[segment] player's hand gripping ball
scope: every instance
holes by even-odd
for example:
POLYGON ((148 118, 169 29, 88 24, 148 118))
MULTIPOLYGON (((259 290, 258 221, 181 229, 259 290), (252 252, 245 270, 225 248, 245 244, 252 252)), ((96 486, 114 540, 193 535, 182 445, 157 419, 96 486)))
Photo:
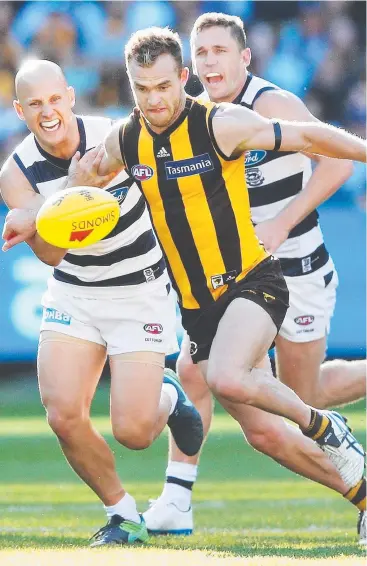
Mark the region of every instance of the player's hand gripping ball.
POLYGON ((116 225, 119 219, 120 211, 117 199, 109 193, 99 188, 80 186, 69 189, 59 191, 48 198, 44 203, 37 214, 36 225, 39 235, 47 242, 57 247, 64 248, 83 248, 99 241, 109 234, 116 225))

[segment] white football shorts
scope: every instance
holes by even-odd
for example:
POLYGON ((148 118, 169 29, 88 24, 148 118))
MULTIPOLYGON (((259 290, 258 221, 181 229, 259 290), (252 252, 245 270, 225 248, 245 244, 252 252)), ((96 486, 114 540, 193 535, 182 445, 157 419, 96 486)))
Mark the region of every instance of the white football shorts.
POLYGON ((289 290, 289 306, 283 323, 278 334, 288 340, 294 342, 308 342, 320 339, 324 337, 329 333, 330 327, 330 322, 334 312, 336 297, 336 291, 338 284, 338 275, 332 263, 332 268, 326 275, 323 270, 319 270, 309 275, 305 275, 296 277, 285 277, 286 282, 289 290), (322 271, 323 275, 318 273, 322 271))
POLYGON ((123 294, 119 296, 111 293, 111 287, 105 290, 101 288, 91 290, 89 294, 83 295, 78 288, 74 294, 75 285, 57 284, 51 280, 47 290, 42 299, 43 315, 40 331, 49 330, 100 344, 106 347, 108 356, 132 352, 149 351, 171 355, 179 350, 176 337, 176 297, 164 274, 156 280, 139 286, 144 288, 144 292, 123 294))

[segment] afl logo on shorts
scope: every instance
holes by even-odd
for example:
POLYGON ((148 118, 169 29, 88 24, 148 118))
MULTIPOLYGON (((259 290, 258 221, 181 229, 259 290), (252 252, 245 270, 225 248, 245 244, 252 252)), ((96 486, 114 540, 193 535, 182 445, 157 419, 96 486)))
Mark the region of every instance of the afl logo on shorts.
POLYGON ((149 333, 152 334, 161 334, 163 331, 163 327, 161 324, 157 323, 148 323, 144 325, 144 330, 149 333))
POLYGON ((153 169, 149 166, 141 164, 137 164, 132 167, 131 172, 132 176, 138 181, 146 181, 150 179, 154 174, 154 173, 153 169))
POLYGON ((294 320, 295 323, 302 326, 306 326, 312 324, 314 320, 315 317, 312 315, 303 315, 296 317, 294 320))
POLYGON ((190 354, 191 356, 196 354, 198 350, 198 346, 196 342, 190 341, 190 354))

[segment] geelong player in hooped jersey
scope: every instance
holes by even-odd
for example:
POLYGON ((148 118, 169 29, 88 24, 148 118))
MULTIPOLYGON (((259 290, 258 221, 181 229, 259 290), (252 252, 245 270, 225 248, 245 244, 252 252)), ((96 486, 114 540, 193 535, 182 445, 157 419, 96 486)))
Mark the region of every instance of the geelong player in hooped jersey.
POLYGON ((38 373, 41 398, 47 412, 49 424, 58 437, 64 454, 75 471, 96 493, 105 506, 109 522, 94 537, 92 546, 144 542, 148 536, 144 521, 137 511, 134 498, 125 491, 116 472, 113 453, 91 424, 89 413, 90 407, 107 355, 111 371, 111 418, 114 435, 123 445, 133 449, 148 447, 167 423, 184 453, 194 455, 199 449, 203 438, 201 418, 170 370, 164 371, 165 354, 175 349, 175 302, 161 249, 154 233, 145 202, 134 180, 123 171, 102 177, 96 174, 102 154, 99 146, 111 128, 111 121, 105 118, 76 116, 72 110, 75 100, 74 90, 68 86, 60 67, 49 61, 27 62, 17 73, 15 109, 20 119, 24 120, 31 132, 15 150, 4 165, 0 177, 1 194, 10 209, 3 232, 5 251, 21 241, 26 241, 42 261, 55 267, 43 300, 44 311, 38 354, 38 373), (35 215, 46 197, 68 185, 100 184, 117 198, 120 204, 120 219, 113 231, 100 242, 82 249, 67 251, 45 243, 35 230, 35 215), (79 160, 82 156, 90 171, 80 165, 79 160))
MULTIPOLYGON (((289 308, 275 341, 276 346, 278 373, 281 380, 297 392, 302 399, 316 407, 324 408, 353 401, 365 395, 365 362, 333 361, 320 365, 324 359, 327 333, 335 302, 335 296, 338 279, 333 262, 325 246, 315 207, 337 190, 351 172, 351 162, 315 156, 317 166, 312 174, 310 155, 298 152, 256 149, 245 152, 245 172, 252 217, 259 237, 267 249, 279 258, 289 291, 289 308)), ((256 111, 265 117, 318 122, 298 98, 247 71, 251 58, 241 19, 223 14, 211 13, 201 15, 194 25, 191 38, 193 64, 206 90, 199 98, 216 102, 231 102, 256 111)), ((198 456, 189 459, 179 452, 171 440, 170 458, 166 473, 167 479, 162 495, 144 515, 149 529, 160 532, 191 531, 193 527, 191 500, 191 490, 197 475, 198 456)), ((260 414, 252 408, 243 411, 242 426, 247 439, 255 448, 276 458, 277 448, 286 430, 285 423, 273 416, 260 414)), ((206 433, 209 429, 212 412, 212 398, 200 368, 191 361, 189 340, 185 338, 178 361, 178 371, 184 387, 201 412, 206 433)), ((294 441, 294 449, 288 452, 287 465, 292 468, 298 462, 304 473, 308 468, 303 456, 308 452, 305 439, 288 437, 289 447, 294 441)), ((362 504, 362 488, 354 501, 362 504)))

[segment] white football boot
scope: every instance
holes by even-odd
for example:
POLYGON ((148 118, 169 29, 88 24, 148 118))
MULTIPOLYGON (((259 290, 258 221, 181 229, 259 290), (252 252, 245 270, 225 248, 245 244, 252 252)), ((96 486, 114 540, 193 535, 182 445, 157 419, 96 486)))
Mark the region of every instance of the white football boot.
POLYGON ((190 535, 193 531, 193 514, 191 505, 185 512, 179 509, 174 502, 169 501, 165 498, 160 497, 156 500, 152 500, 149 508, 143 515, 148 531, 151 535, 190 535))
POLYGON ((363 546, 367 546, 367 522, 366 511, 360 511, 357 528, 357 530, 359 537, 359 544, 363 546))
POLYGON ((317 442, 338 470, 343 480, 349 489, 353 488, 361 479, 363 475, 365 466, 365 453, 362 446, 353 435, 344 418, 338 413, 334 411, 321 411, 331 420, 322 436, 317 442))

